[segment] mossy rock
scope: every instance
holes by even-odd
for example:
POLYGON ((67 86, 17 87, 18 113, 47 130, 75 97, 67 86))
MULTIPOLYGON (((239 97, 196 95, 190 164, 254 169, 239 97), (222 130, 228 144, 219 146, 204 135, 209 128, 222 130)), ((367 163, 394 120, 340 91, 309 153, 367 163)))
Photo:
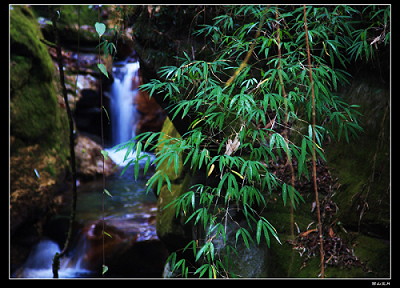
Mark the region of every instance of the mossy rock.
MULTIPOLYGON (((13 5, 10 11, 10 110, 11 157, 10 161, 12 168, 10 174, 12 181, 11 189, 12 197, 15 191, 20 191, 18 195, 23 195, 53 186, 62 180, 67 165, 68 149, 68 125, 66 111, 60 107, 53 77, 55 70, 54 66, 46 46, 40 41, 43 37, 36 19, 29 7, 20 5, 13 5), (40 174, 40 178, 36 177, 33 168, 40 174), (28 183, 38 183, 33 185, 28 183)), ((18 201, 12 203, 17 210, 18 201)), ((52 193, 50 188, 47 193, 52 193)))
POLYGON ((54 66, 46 46, 40 41, 43 37, 40 31, 39 25, 28 7, 24 6, 11 6, 14 8, 10 12, 10 49, 11 53, 10 78, 10 117, 11 135, 29 144, 36 143, 44 140, 45 142, 52 141, 51 137, 52 133, 57 127, 57 110, 58 102, 52 78, 54 66))
MULTIPOLYGON (((158 170, 161 170, 165 172, 171 182, 175 181, 181 177, 182 177, 184 173, 183 168, 183 163, 181 155, 179 158, 179 163, 178 172, 176 175, 175 170, 175 166, 174 161, 171 162, 169 167, 167 169, 167 162, 169 161, 164 161, 160 166, 158 170)), ((159 138, 159 142, 166 140, 170 138, 180 138, 181 136, 177 130, 175 128, 169 117, 168 116, 164 122, 161 132, 165 133, 164 134, 163 136, 159 138)), ((156 153, 162 150, 164 146, 164 144, 162 144, 157 147, 156 152, 156 153)))
MULTIPOLYGON (((179 163, 178 174, 175 174, 174 162, 170 166, 167 170, 167 161, 164 161, 158 169, 166 173, 171 182, 171 192, 168 188, 167 184, 164 182, 162 187, 158 196, 158 205, 156 227, 158 237, 165 245, 168 250, 172 252, 184 247, 191 239, 189 236, 190 232, 186 229, 192 229, 188 225, 184 225, 186 219, 185 215, 178 214, 176 218, 176 210, 173 205, 166 208, 165 207, 188 190, 191 180, 191 176, 183 167, 182 157, 180 155, 179 163)), ((169 118, 167 118, 164 123, 162 130, 165 133, 163 137, 160 137, 159 141, 163 140, 167 137, 180 137, 169 118)), ((159 151, 162 149, 163 145, 156 150, 159 151)))
MULTIPOLYGON (((79 39, 81 48, 85 47, 94 49, 98 43, 98 36, 94 28, 95 23, 98 21, 98 10, 88 5, 56 5, 52 8, 55 10, 60 8, 61 12, 57 21, 57 27, 62 47, 75 48, 78 46, 78 37, 79 39), (78 22, 80 25, 81 29, 79 29, 78 22)), ((49 5, 36 5, 32 7, 36 17, 42 17, 45 19, 51 19, 49 5)), ((51 42, 55 42, 52 25, 44 25, 42 29, 45 38, 51 42)), ((99 21, 103 21, 102 17, 99 21)), ((102 11, 105 8, 101 8, 102 11)))

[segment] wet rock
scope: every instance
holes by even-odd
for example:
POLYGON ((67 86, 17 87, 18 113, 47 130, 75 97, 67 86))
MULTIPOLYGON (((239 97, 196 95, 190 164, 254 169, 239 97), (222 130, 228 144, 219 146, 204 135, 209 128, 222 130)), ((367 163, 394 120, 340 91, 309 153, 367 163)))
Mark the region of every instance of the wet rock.
POLYGON ((122 35, 123 36, 118 37, 117 42, 116 40, 117 53, 116 55, 117 59, 121 60, 125 59, 130 56, 134 53, 134 50, 133 41, 130 36, 126 36, 122 35))
POLYGON ((140 117, 136 127, 136 134, 152 131, 150 132, 157 132, 161 131, 161 129, 166 118, 166 113, 159 105, 154 98, 150 98, 148 94, 143 91, 139 91, 138 95, 134 98, 134 103, 138 112, 140 115, 140 117))
MULTIPOLYGON (((87 180, 92 179, 103 174, 103 156, 101 153, 101 146, 86 136, 79 135, 77 139, 77 143, 75 147, 76 158, 77 166, 77 175, 82 179, 87 180)), ((116 166, 110 158, 107 158, 105 161, 104 172, 106 176, 110 175, 113 171, 111 170, 116 166)))
MULTIPOLYGON (((178 198, 181 194, 186 192, 190 184, 191 178, 187 170, 183 169, 183 162, 180 156, 178 174, 175 174, 174 163, 172 163, 170 169, 165 169, 166 162, 162 163, 160 169, 166 172, 171 182, 171 191, 169 191, 165 182, 158 196, 158 206, 156 226, 157 230, 157 234, 159 238, 170 252, 174 252, 179 249, 184 247, 192 238, 190 225, 185 225, 185 217, 181 214, 177 219, 176 214, 176 210, 173 206, 165 207, 174 200, 178 198)), ((175 129, 171 121, 167 117, 162 130, 167 135, 173 137, 181 137, 175 129)), ((160 138, 159 141, 161 141, 165 138, 160 138)), ((162 146, 157 148, 161 150, 162 146)))
MULTIPOLYGON (((104 240, 104 251, 106 264, 108 267, 107 277, 161 277, 163 267, 168 256, 168 253, 160 241, 158 240, 137 241, 139 237, 129 235, 117 228, 106 223, 104 227, 106 234, 104 240)), ((103 263, 103 223, 100 219, 84 227, 80 234, 79 242, 76 248, 74 256, 71 260, 72 263, 81 260, 81 267, 93 271, 100 271, 103 263)))
MULTIPOLYGON (((103 222, 99 220, 84 227, 81 232, 79 238, 79 243, 74 254, 74 257, 78 257, 82 259, 85 268, 93 271, 101 267, 103 258, 102 259, 103 250, 103 222)), ((104 251, 107 258, 109 258, 116 254, 121 248, 123 246, 130 245, 136 241, 136 238, 128 239, 128 236, 123 232, 112 226, 105 224, 104 227, 104 231, 107 233, 104 238, 104 251)))
POLYGON ((110 273, 109 276, 118 277, 129 277, 152 278, 162 277, 164 266, 169 254, 161 241, 157 240, 148 240, 134 243, 129 249, 123 250, 117 257, 113 257, 107 260, 106 258, 110 273))
MULTIPOLYGON (((69 229, 70 221, 70 217, 68 216, 56 215, 50 218, 45 224, 43 228, 43 236, 47 237, 52 240, 56 242, 60 247, 64 247, 65 242, 67 237, 67 233, 69 229)), ((67 251, 68 254, 71 249, 72 244, 76 239, 76 237, 79 231, 83 228, 83 224, 82 224, 75 220, 73 223, 71 241, 67 251)))

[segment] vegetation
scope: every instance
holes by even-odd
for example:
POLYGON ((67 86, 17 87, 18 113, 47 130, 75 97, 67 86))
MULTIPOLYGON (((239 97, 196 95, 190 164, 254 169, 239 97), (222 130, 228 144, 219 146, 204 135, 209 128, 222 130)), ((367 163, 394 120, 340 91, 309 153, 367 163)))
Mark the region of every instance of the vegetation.
MULTIPOLYGON (((218 178, 218 185, 197 184, 168 205, 175 206, 177 215, 182 212, 188 217, 186 223, 190 222, 204 230, 205 239, 194 239, 183 249, 192 250, 196 263, 187 263, 185 259, 177 259, 174 252, 168 259, 171 269, 186 278, 191 274, 213 278, 235 276, 230 270, 230 251, 235 251, 235 247, 226 244, 227 233, 227 221, 234 208, 241 209, 248 226, 239 228, 235 235, 236 242, 243 241, 248 249, 250 242, 255 243, 250 231, 255 229, 257 245, 264 239, 269 247, 271 240, 280 242, 277 230, 259 212, 266 203, 265 198, 274 190, 281 191, 284 205, 291 204, 295 210, 303 199, 291 184, 283 182, 268 169, 280 160, 285 159, 287 165, 297 160, 298 172, 291 177, 309 177, 306 164, 315 149, 324 161, 323 139, 329 137, 338 141, 344 138, 349 144, 351 137, 362 131, 358 118, 357 105, 348 105, 336 93, 338 86, 347 82, 351 75, 344 69, 358 59, 373 61, 377 56, 377 50, 390 42, 390 7, 353 7, 340 5, 332 6, 306 7, 308 34, 311 56, 311 68, 307 61, 305 26, 302 7, 226 6, 225 12, 215 17, 211 24, 200 25, 192 34, 207 38, 207 46, 213 49, 214 54, 203 59, 196 60, 183 50, 181 57, 177 58, 179 65, 162 67, 159 72, 160 77, 140 86, 152 95, 160 94, 173 105, 168 108, 173 121, 178 117, 192 120, 187 132, 179 138, 167 137, 161 133, 145 133, 121 145, 117 149, 129 147, 126 157, 135 150, 137 157, 131 164, 149 156, 139 154, 147 149, 157 151, 155 163, 157 171, 148 181, 148 189, 154 188, 159 193, 164 182, 171 190, 171 181, 163 167, 169 168, 172 163, 177 175, 181 155, 190 171, 204 170, 209 178, 218 178), (313 137, 310 69, 311 69, 315 94, 315 142, 313 137), (216 239, 221 239, 226 245, 216 247, 216 239), (163 136, 162 140, 153 146, 153 140, 163 136)), ((148 157, 144 172, 148 170, 151 161, 148 157)), ((136 178, 140 169, 135 169, 136 178)))
MULTIPOLYGON (((289 6, 219 6, 210 14, 206 7, 194 13, 186 13, 184 8, 172 16, 167 7, 148 8, 150 15, 169 15, 173 23, 181 23, 177 17, 192 17, 188 37, 204 46, 197 50, 175 43, 176 56, 171 63, 158 69, 158 76, 140 87, 169 105, 167 109, 173 123, 186 121, 188 129, 174 136, 163 133, 144 133, 114 149, 128 148, 125 159, 133 153, 137 156, 128 164, 135 164, 135 178, 139 177, 139 161, 146 159, 144 174, 149 170, 152 158, 139 152, 146 150, 155 151, 157 170, 148 181, 147 187, 159 194, 163 186, 171 191, 174 187, 174 176, 179 174, 183 166, 194 174, 200 171, 211 181, 195 184, 166 206, 175 208, 176 216, 184 215, 186 223, 195 226, 199 233, 182 250, 192 253, 194 262, 172 253, 168 260, 169 266, 176 275, 186 277, 234 277, 231 255, 235 253, 239 242, 247 247, 265 244, 269 247, 282 242, 279 232, 262 212, 270 195, 281 193, 283 206, 291 206, 295 210, 304 200, 293 184, 295 178, 310 177, 306 164, 318 157, 325 161, 324 142, 327 138, 351 144, 351 139, 363 131, 360 118, 359 106, 347 104, 337 93, 339 86, 349 82, 350 75, 348 67, 361 61, 370 65, 380 65, 380 53, 390 42, 390 6, 306 6, 304 12, 308 21, 304 20, 303 7, 289 6), (243 214, 244 219, 234 233, 234 244, 228 241, 230 224, 236 210, 243 214), (291 182, 280 179, 272 168, 280 162, 290 167, 291 182), (291 164, 296 163, 296 172, 291 164)), ((25 55, 11 55, 12 67, 22 80, 11 77, 11 94, 17 97, 16 89, 28 81, 21 68, 35 68, 35 58, 47 53, 44 48, 37 49, 35 44, 32 49, 25 52, 34 59, 27 61, 25 55)), ((104 24, 96 22, 94 26, 97 34, 92 37, 105 56, 116 54, 116 45, 103 37, 107 32, 104 24)), ((22 29, 13 39, 12 47, 20 48, 19 37, 32 38, 32 29, 22 29)), ((34 129, 38 135, 24 135, 25 131, 13 129, 22 137, 40 138, 42 131, 34 129)), ((162 22, 166 30, 154 30, 164 40, 169 37, 166 23, 162 22)), ((128 15, 137 11, 117 8, 115 12, 128 15)), ((98 69, 108 78, 106 67, 99 62, 98 69)), ((28 10, 16 15, 33 17, 28 10)), ((108 270, 103 261, 103 274, 108 270)), ((49 94, 50 100, 55 101, 54 94, 49 94)), ((42 71, 45 80, 51 77, 42 71)), ((53 130, 54 123, 45 124, 53 130)), ((15 115, 11 123, 19 122, 15 115)), ((41 65, 49 66, 52 62, 48 61, 41 65)), ((103 196, 110 193, 103 188, 103 196)), ((119 26, 109 31, 118 32, 119 26)), ((97 13, 90 12, 95 20, 97 13)), ((14 113, 20 112, 14 107, 14 113)))

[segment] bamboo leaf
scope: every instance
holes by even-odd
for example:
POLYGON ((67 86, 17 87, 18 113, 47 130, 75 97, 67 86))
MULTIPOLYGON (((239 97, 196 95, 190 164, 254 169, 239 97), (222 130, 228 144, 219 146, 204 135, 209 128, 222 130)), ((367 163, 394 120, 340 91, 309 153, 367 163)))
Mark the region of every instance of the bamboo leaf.
POLYGON ((106 188, 105 190, 104 188, 104 193, 111 197, 113 197, 106 188))
POLYGON ((108 78, 109 78, 108 73, 104 65, 105 64, 99 63, 97 65, 100 71, 101 72, 108 78))
POLYGON ((104 265, 102 265, 102 275, 104 275, 108 270, 108 266, 104 265))

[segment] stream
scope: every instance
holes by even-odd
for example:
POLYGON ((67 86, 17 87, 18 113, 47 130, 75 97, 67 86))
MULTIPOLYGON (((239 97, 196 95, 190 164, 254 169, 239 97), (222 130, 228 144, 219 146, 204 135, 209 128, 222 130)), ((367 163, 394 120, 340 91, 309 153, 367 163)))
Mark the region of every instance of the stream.
MULTIPOLYGON (((157 199, 153 193, 146 194, 146 183, 149 175, 141 176, 136 182, 134 176, 134 167, 129 167, 122 176, 120 172, 129 159, 123 162, 126 150, 116 152, 110 149, 105 149, 112 160, 119 166, 114 174, 106 178, 106 188, 112 196, 104 195, 104 212, 106 239, 105 247, 106 263, 110 268, 105 277, 161 277, 158 273, 165 261, 165 256, 161 252, 153 258, 158 263, 153 263, 151 259, 140 256, 140 252, 145 252, 147 248, 154 253, 165 250, 157 237, 155 223, 157 208, 157 199), (128 266, 137 272, 132 273, 125 267, 128 266), (154 270, 153 266, 160 267, 154 270), (130 261, 136 261, 133 265, 130 261)), ((76 217, 79 226, 66 256, 61 259, 59 278, 101 277, 102 251, 102 229, 103 179, 80 183, 77 191, 78 195, 76 217)), ((133 101, 138 91, 138 76, 139 62, 128 59, 125 63, 114 63, 113 71, 115 80, 112 88, 111 115, 113 146, 126 141, 134 137, 135 126, 137 114, 133 101)), ((60 244, 55 240, 45 236, 32 249, 27 261, 14 273, 13 277, 24 278, 52 278, 52 259, 56 252, 60 252, 60 244)), ((57 217, 67 219, 70 214, 70 206, 71 196, 66 196, 65 206, 60 210, 57 217)), ((55 222, 53 230, 60 229, 60 222, 55 222)))

